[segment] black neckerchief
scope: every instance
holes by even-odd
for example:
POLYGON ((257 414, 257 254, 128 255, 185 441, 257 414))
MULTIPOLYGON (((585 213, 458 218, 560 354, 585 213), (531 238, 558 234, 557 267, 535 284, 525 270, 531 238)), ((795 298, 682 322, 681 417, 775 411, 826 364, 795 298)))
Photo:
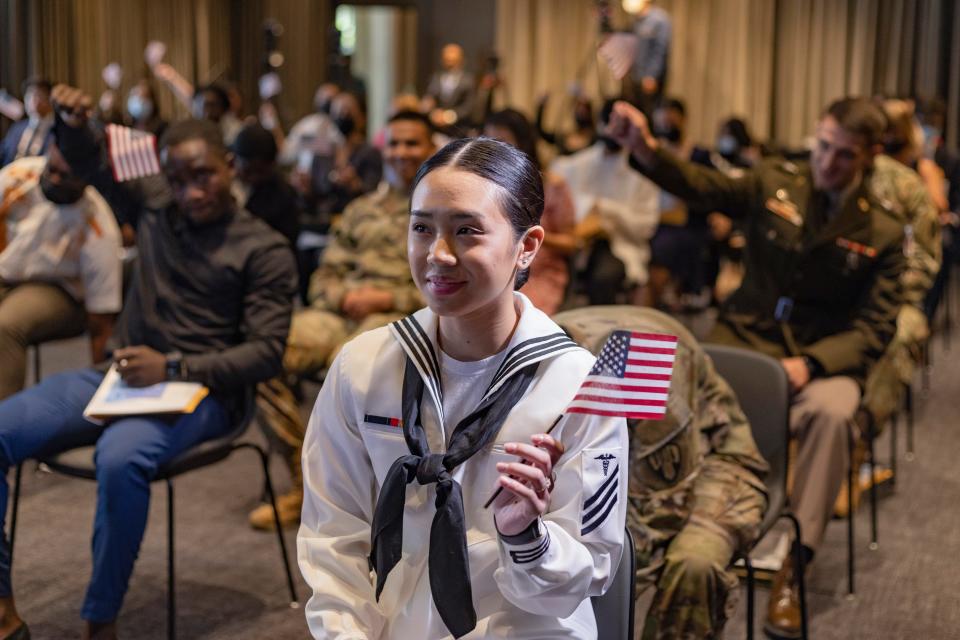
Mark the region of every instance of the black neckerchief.
POLYGON ((372 526, 370 564, 377 574, 376 597, 378 601, 388 575, 402 556, 403 517, 407 485, 415 479, 422 485, 436 483, 435 515, 431 526, 428 562, 430 584, 434 603, 448 630, 457 638, 475 629, 477 618, 473 607, 466 539, 466 532, 461 487, 450 475, 454 469, 493 441, 509 413, 525 393, 537 370, 539 362, 524 367, 485 400, 455 428, 446 453, 431 453, 425 432, 420 419, 420 407, 425 383, 409 355, 406 360, 402 391, 403 432, 410 454, 400 457, 391 465, 379 493, 372 526))

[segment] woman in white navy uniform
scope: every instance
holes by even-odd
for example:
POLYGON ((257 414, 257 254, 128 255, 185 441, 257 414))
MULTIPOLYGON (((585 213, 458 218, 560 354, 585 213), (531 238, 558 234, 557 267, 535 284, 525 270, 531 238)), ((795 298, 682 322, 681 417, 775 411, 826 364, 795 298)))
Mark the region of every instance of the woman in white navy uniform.
POLYGON ((549 436, 544 433, 573 398, 595 360, 518 291, 542 242, 543 188, 539 172, 522 153, 504 143, 482 138, 453 141, 420 167, 412 195, 408 247, 410 270, 429 307, 387 327, 364 333, 345 346, 330 369, 311 416, 303 453, 305 497, 298 541, 299 566, 313 592, 305 611, 314 638, 346 640, 470 638, 589 639, 598 637, 590 597, 602 594, 612 581, 622 550, 626 506, 627 436, 623 418, 567 414, 549 436), (503 490, 488 510, 483 505, 498 487, 503 490))

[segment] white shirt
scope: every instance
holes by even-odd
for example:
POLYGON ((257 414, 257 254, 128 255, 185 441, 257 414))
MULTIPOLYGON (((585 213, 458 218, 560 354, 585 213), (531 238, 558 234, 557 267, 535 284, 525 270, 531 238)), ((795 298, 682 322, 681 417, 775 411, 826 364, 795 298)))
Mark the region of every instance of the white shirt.
POLYGON ((649 261, 649 240, 655 232, 659 218, 658 196, 659 190, 651 181, 629 166, 627 152, 608 153, 603 143, 599 142, 572 155, 556 159, 550 169, 564 178, 567 182, 574 200, 576 218, 578 222, 584 219, 594 206, 598 208, 603 226, 609 238, 611 250, 624 264, 628 280, 634 284, 644 284, 647 279, 647 265, 649 261))
POLYGON ((95 188, 88 186, 79 201, 69 205, 57 205, 46 199, 39 186, 39 178, 46 165, 45 157, 32 157, 19 159, 0 170, 0 224, 4 225, 6 245, 0 242, 0 280, 10 283, 41 281, 59 284, 76 300, 83 303, 88 312, 100 314, 117 313, 121 307, 121 236, 112 210, 95 188))
POLYGON ((291 129, 285 140, 278 157, 280 164, 289 166, 302 161, 305 166, 301 166, 301 170, 309 170, 310 166, 306 159, 312 159, 314 154, 329 155, 338 147, 343 144, 343 137, 330 117, 322 113, 312 113, 299 120, 291 129))
POLYGON ((440 350, 440 361, 441 383, 444 390, 443 405, 445 438, 448 442, 456 426, 474 410, 478 407, 485 391, 506 354, 506 349, 487 358, 476 361, 458 361, 440 350))
MULTIPOLYGON (((429 533, 435 512, 435 485, 407 485, 401 558, 388 577, 378 602, 374 596, 374 577, 368 564, 372 519, 380 487, 393 461, 409 453, 398 419, 402 411, 401 389, 408 356, 424 380, 422 423, 432 452, 445 451, 442 429, 435 416, 464 403, 445 401, 451 390, 441 386, 436 341, 437 317, 427 308, 388 327, 364 333, 345 345, 328 372, 311 417, 303 449, 304 505, 297 541, 299 566, 313 593, 304 610, 313 638, 329 640, 446 640, 451 637, 433 603, 428 572, 429 533)), ((624 419, 576 414, 565 415, 553 433, 567 448, 555 467, 557 481, 538 536, 507 541, 496 533, 492 511, 482 507, 496 487, 496 462, 518 460, 504 451, 504 442, 525 441, 548 427, 572 399, 596 358, 572 342, 549 318, 517 292, 522 311, 521 319, 490 384, 477 385, 490 395, 526 365, 538 361, 538 370, 525 395, 512 407, 493 444, 454 469, 452 475, 462 489, 472 594, 478 623, 465 639, 590 640, 598 637, 590 597, 603 593, 612 581, 622 551, 627 489, 626 464, 612 465, 605 476, 600 459, 627 461, 627 434, 624 419), (601 526, 583 528, 597 508, 596 496, 603 494, 601 526)), ((485 363, 464 363, 470 374, 488 367, 485 363)), ((438 421, 449 426, 453 415, 438 421)))

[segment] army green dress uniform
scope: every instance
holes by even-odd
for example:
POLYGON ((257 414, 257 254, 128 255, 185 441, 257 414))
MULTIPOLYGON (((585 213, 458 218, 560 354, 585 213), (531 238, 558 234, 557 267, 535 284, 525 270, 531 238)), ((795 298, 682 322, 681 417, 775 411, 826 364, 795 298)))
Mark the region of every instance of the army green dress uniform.
MULTIPOLYGON (((424 302, 412 279, 407 258, 407 231, 409 223, 409 193, 393 189, 384 181, 375 192, 359 197, 348 205, 341 219, 333 225, 330 245, 325 249, 320 265, 311 278, 309 291, 310 307, 294 313, 284 356, 284 372, 289 376, 299 376, 323 369, 333 360, 342 345, 354 336, 397 320, 423 307, 424 302), (372 287, 393 292, 393 308, 386 312, 371 314, 358 323, 340 312, 344 296, 353 289, 372 287)), ((299 498, 302 494, 300 466, 301 449, 306 428, 295 395, 284 379, 277 378, 258 386, 258 409, 273 443, 282 450, 292 472, 294 487, 289 495, 292 509, 299 514, 299 498)), ((256 510, 251 516, 252 524, 260 528, 272 527, 272 514, 268 507, 256 510)), ((282 506, 277 510, 285 516, 282 506)))
POLYGON ((905 229, 904 253, 907 265, 901 277, 904 301, 897 318, 895 337, 878 363, 871 369, 866 381, 862 404, 871 416, 875 430, 879 433, 902 400, 904 385, 911 383, 922 346, 929 337, 929 326, 923 310, 923 302, 939 271, 942 257, 941 233, 938 212, 920 176, 910 168, 887 156, 881 155, 876 158, 874 169, 868 177, 868 186, 875 198, 896 215, 905 229))
POLYGON ((769 469, 757 449, 747 421, 730 387, 716 372, 711 361, 684 326, 664 314, 648 308, 622 307, 590 307, 557 314, 554 318, 577 342, 597 353, 611 331, 619 329, 677 335, 678 345, 665 419, 658 421, 628 420, 630 435, 629 499, 627 521, 635 540, 639 592, 655 586, 656 591, 644 625, 643 639, 718 637, 735 603, 737 577, 728 569, 734 552, 747 550, 757 537, 767 500, 762 479, 769 469))
POLYGON ((906 265, 903 252, 904 224, 875 201, 861 179, 834 199, 813 188, 810 164, 768 159, 736 179, 680 160, 660 149, 649 167, 634 166, 665 190, 707 210, 717 210, 744 221, 747 243, 744 254, 745 275, 741 286, 724 302, 710 341, 757 350, 777 358, 806 357, 814 378, 792 398, 790 431, 799 440, 791 501, 802 528, 802 544, 814 550, 819 545, 848 465, 851 430, 868 368, 880 358, 894 334, 896 318, 902 303, 901 273, 906 265))

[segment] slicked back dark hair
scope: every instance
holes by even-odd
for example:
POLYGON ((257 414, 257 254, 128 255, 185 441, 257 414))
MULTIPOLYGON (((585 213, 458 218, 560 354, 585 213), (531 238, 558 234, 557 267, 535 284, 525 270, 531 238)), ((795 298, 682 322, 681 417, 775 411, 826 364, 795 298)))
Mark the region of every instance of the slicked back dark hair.
POLYGON ((861 97, 846 97, 835 101, 828 106, 822 117, 832 116, 846 132, 858 135, 864 138, 868 149, 880 144, 887 126, 887 120, 882 110, 869 99, 861 97))
POLYGON ((215 150, 221 155, 225 156, 227 151, 220 128, 217 124, 205 119, 186 119, 174 123, 166 130, 160 141, 160 149, 164 150, 187 141, 197 139, 205 141, 211 149, 215 150))
MULTIPOLYGON (((526 154, 511 145, 486 137, 457 139, 449 143, 425 162, 419 169, 412 186, 414 191, 425 176, 439 168, 448 167, 471 173, 487 180, 500 187, 498 198, 501 208, 511 224, 518 239, 530 228, 539 224, 543 212, 544 202, 543 184, 540 170, 526 154)), ((529 277, 529 267, 518 272, 515 281, 515 288, 520 289, 529 277)))

